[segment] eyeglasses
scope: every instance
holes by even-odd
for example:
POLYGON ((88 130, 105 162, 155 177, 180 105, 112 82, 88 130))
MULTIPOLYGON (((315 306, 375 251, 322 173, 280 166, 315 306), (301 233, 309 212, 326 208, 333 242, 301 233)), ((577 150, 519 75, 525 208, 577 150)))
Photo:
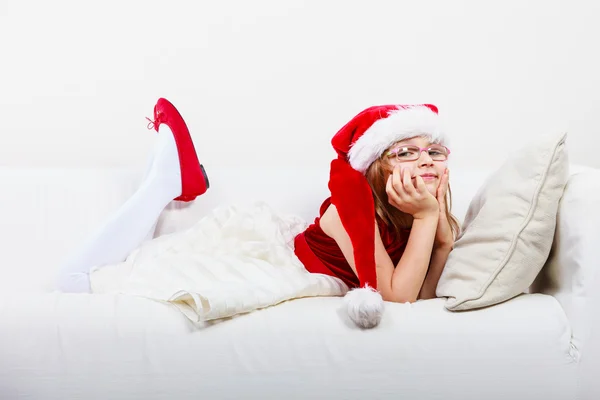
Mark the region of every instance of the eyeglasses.
POLYGON ((422 152, 425 150, 433 161, 446 161, 451 150, 444 146, 435 144, 425 148, 421 148, 413 145, 403 145, 393 149, 386 153, 385 156, 390 158, 395 157, 400 162, 414 161, 418 160, 422 152))

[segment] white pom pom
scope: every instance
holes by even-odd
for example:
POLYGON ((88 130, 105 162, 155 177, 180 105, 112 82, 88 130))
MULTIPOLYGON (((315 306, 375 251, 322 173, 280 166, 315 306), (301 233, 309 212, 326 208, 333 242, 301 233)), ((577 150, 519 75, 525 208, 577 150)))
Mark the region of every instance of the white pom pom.
POLYGON ((350 319, 360 327, 365 328, 372 328, 378 325, 382 317, 384 305, 383 299, 380 293, 367 285, 365 288, 358 288, 348 291, 344 298, 344 300, 350 319))

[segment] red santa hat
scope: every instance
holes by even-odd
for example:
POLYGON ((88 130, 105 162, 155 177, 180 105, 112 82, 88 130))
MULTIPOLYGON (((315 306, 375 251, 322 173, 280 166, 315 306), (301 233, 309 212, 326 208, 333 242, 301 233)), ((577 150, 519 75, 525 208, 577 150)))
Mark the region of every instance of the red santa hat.
POLYGON ((338 131, 331 142, 339 157, 331 162, 329 188, 331 195, 331 201, 336 207, 342 223, 350 237, 354 252, 354 259, 360 286, 349 291, 345 296, 345 302, 350 318, 358 325, 365 328, 372 328, 380 322, 383 310, 383 300, 377 289, 375 254, 375 209, 372 191, 364 175, 370 165, 381 156, 384 151, 396 142, 418 136, 427 137, 433 143, 445 144, 446 140, 440 123, 437 106, 429 104, 417 105, 385 105, 369 107, 358 114, 338 131))

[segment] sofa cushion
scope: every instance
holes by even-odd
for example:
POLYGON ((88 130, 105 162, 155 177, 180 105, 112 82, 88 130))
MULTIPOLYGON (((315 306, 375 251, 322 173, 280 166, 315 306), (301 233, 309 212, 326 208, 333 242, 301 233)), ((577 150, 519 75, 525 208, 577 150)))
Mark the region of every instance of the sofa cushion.
POLYGON ((545 263, 551 248, 555 230, 558 205, 568 178, 568 159, 565 145, 566 133, 530 144, 519 150, 488 178, 472 200, 466 215, 462 232, 456 242, 454 250, 450 254, 437 286, 437 296, 447 298, 445 308, 456 311, 472 309, 494 305, 514 297, 528 289, 545 263))
POLYGON ((587 343, 592 329, 590 322, 598 310, 593 306, 600 303, 593 299, 600 286, 600 279, 598 255, 598 247, 600 243, 600 170, 592 168, 574 165, 571 169, 571 175, 561 199, 557 216, 557 226, 553 246, 546 264, 531 287, 531 292, 545 293, 556 298, 564 309, 573 329, 572 343, 581 352, 587 343))
POLYGON ((471 312, 455 313, 445 310, 443 298, 408 304, 386 303, 382 323, 375 329, 365 331, 356 327, 345 314, 341 297, 299 299, 230 319, 193 326, 176 310, 165 304, 141 298, 121 295, 33 294, 19 298, 0 298, 0 313, 3 322, 0 330, 1 392, 8 398, 81 399, 122 398, 125 392, 142 399, 236 399, 241 398, 288 399, 377 399, 392 398, 421 399, 569 399, 574 392, 576 364, 571 356, 570 327, 559 304, 550 295, 526 294, 498 306, 471 312))
POLYGON ((57 271, 68 254, 83 243, 102 224, 134 193, 139 183, 139 176, 135 171, 113 168, 88 169, 16 167, 0 166, 0 266, 0 292, 50 291, 55 289, 57 271))

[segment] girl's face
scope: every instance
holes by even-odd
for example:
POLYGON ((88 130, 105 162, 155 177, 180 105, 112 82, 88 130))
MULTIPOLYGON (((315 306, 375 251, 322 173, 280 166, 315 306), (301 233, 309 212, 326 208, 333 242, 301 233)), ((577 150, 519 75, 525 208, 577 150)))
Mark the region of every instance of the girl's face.
POLYGON ((398 142, 389 148, 384 154, 391 167, 399 165, 402 173, 407 168, 410 174, 414 186, 416 184, 416 177, 420 175, 429 192, 435 197, 441 179, 447 166, 447 162, 449 150, 443 146, 430 143, 428 139, 424 137, 416 137, 398 142))

